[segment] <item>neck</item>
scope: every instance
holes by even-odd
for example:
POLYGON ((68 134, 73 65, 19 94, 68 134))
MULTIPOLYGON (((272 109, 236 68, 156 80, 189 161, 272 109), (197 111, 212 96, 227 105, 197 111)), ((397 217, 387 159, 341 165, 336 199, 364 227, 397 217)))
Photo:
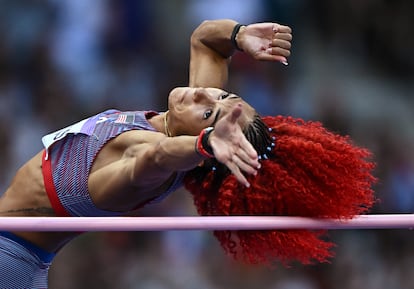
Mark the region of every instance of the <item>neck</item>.
POLYGON ((160 113, 162 114, 156 115, 154 116, 149 119, 148 120, 148 121, 158 132, 165 133, 165 129, 164 118, 165 113, 160 113))
POLYGON ((170 111, 166 111, 164 114, 164 131, 167 136, 170 137, 172 136, 168 126, 168 121, 167 116, 168 118, 168 112, 170 111))

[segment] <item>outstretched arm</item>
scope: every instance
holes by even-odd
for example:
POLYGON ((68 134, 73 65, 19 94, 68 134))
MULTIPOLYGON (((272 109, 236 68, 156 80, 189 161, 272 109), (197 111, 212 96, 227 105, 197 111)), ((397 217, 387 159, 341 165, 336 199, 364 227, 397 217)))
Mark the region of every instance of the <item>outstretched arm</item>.
MULTIPOLYGON (((94 171, 89 176, 88 187, 94 202, 101 208, 121 211, 130 209, 138 203, 142 203, 154 197, 165 190, 165 185, 176 171, 187 171, 199 165, 206 157, 197 151, 197 136, 185 136, 167 137, 162 133, 147 131, 131 131, 120 135, 116 140, 109 144, 114 151, 121 147, 128 147, 121 158, 94 171)), ((213 132, 207 137, 207 142, 212 148, 216 159, 226 165, 242 184, 249 186, 246 175, 255 174, 260 166, 257 154, 253 147, 245 138, 237 121, 243 111, 241 105, 237 105, 234 109, 218 121, 213 132)))
POLYGON ((190 65, 189 86, 194 87, 213 87, 224 88, 228 79, 228 67, 230 60, 236 49, 235 44, 243 51, 257 60, 266 61, 276 61, 287 64, 287 58, 290 54, 292 36, 290 27, 269 22, 265 23, 256 23, 245 26, 241 26, 234 38, 235 43, 231 39, 233 31, 238 23, 232 20, 225 19, 223 20, 204 21, 193 33, 191 39, 191 54, 190 65))

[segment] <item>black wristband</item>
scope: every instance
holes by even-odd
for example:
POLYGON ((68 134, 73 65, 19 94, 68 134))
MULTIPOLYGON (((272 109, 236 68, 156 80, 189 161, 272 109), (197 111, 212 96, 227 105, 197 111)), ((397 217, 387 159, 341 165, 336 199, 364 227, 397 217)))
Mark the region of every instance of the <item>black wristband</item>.
POLYGON ((231 43, 233 44, 234 48, 240 51, 244 51, 238 46, 237 40, 236 42, 236 37, 239 31, 242 26, 246 26, 241 24, 236 24, 232 32, 231 37, 231 43))
POLYGON ((208 139, 210 134, 213 130, 215 128, 211 127, 202 130, 199 135, 196 139, 195 146, 195 151, 200 155, 204 157, 210 158, 214 158, 214 155, 212 147, 208 144, 208 139))
POLYGON ((205 132, 202 137, 201 142, 203 147, 209 154, 214 155, 212 147, 208 144, 208 140, 209 136, 213 130, 215 128, 211 127, 209 127, 205 129, 205 132))

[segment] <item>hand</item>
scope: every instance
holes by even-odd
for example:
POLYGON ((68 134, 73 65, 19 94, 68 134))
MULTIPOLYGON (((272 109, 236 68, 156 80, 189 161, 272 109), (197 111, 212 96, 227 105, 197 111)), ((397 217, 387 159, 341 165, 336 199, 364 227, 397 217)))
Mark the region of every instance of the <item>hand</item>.
POLYGON ((226 165, 235 176, 239 182, 249 187, 250 185, 242 172, 256 175, 260 165, 257 153, 253 147, 244 135, 240 126, 237 121, 242 112, 242 105, 239 104, 234 107, 232 111, 218 121, 215 126, 214 130, 209 137, 209 143, 213 150, 215 158, 220 162, 226 165))
POLYGON ((244 52, 250 54, 255 60, 272 61, 278 61, 286 65, 288 64, 287 59, 290 55, 290 52, 292 36, 290 27, 281 25, 274 23, 256 23, 241 28, 236 38, 239 46, 244 52))

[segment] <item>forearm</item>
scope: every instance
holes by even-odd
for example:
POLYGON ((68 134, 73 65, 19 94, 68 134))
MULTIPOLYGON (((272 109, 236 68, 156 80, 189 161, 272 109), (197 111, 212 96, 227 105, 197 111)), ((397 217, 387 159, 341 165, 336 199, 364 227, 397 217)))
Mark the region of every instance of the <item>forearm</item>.
POLYGON ((186 171, 191 169, 197 166, 201 162, 206 158, 202 156, 196 152, 196 136, 179 136, 175 137, 169 137, 165 138, 158 143, 154 148, 153 156, 152 158, 154 166, 158 169, 167 173, 167 174, 176 171, 186 171))
POLYGON ((193 33, 191 39, 191 55, 189 79, 189 87, 212 87, 223 88, 226 86, 228 78, 228 68, 230 61, 235 49, 231 42, 231 35, 235 26, 237 23, 232 20, 215 20, 211 21, 204 21, 193 33))
POLYGON ((228 66, 232 56, 237 48, 256 60, 265 61, 277 61, 286 65, 290 53, 292 36, 290 27, 270 22, 256 23, 245 26, 237 26, 238 23, 232 20, 220 20, 204 21, 193 33, 191 39, 191 55, 189 79, 189 86, 194 87, 212 87, 225 88, 228 78, 228 66), (234 28, 240 27, 239 31, 234 28))
POLYGON ((226 19, 221 20, 213 20, 205 21, 199 25, 199 26, 193 33, 191 38, 191 42, 192 46, 203 45, 209 48, 223 58, 228 58, 234 54, 235 48, 231 41, 231 35, 235 26, 236 26, 237 22, 232 20, 226 19))
POLYGON ((240 182, 247 186, 249 185, 243 173, 252 174, 257 174, 257 169, 261 167, 258 158, 257 153, 251 143, 246 139, 240 126, 238 120, 242 113, 242 105, 238 104, 233 108, 231 112, 219 119, 215 125, 214 129, 210 128, 203 129, 198 136, 193 136, 161 137, 156 141, 137 146, 138 151, 135 153, 131 151, 131 156, 134 156, 135 160, 133 180, 142 184, 159 184, 168 179, 174 172, 191 170, 208 158, 214 157, 219 162, 227 166, 240 182))

